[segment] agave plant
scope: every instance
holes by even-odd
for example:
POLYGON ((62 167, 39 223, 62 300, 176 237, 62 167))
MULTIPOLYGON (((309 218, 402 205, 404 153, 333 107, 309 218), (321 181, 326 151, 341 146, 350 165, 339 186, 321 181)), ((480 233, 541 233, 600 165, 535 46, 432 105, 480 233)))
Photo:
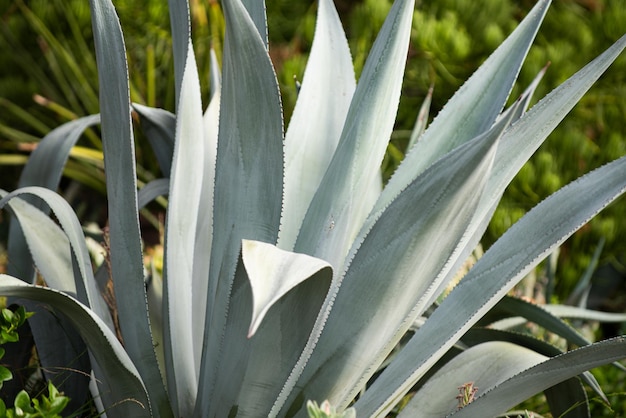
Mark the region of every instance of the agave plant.
MULTIPOLYGON (((504 412, 530 396, 581 376, 599 391, 588 369, 626 357, 626 341, 622 337, 591 344, 563 324, 562 328, 581 348, 561 354, 544 346, 497 341, 492 335, 482 344, 469 344, 470 330, 489 314, 507 309, 507 292, 562 242, 626 189, 626 156, 600 168, 556 192, 522 218, 485 253, 445 298, 441 296, 478 243, 506 186, 552 130, 626 46, 626 36, 526 112, 535 83, 509 108, 503 110, 521 65, 550 3, 540 0, 518 27, 452 98, 426 129, 418 122, 410 151, 383 189, 379 169, 393 128, 412 25, 414 0, 395 0, 356 84, 346 37, 331 0, 319 0, 315 39, 292 119, 284 135, 279 89, 269 56, 264 2, 222 1, 226 28, 221 72, 213 65, 211 98, 204 112, 191 40, 187 1, 170 1, 176 78, 177 114, 130 103, 123 35, 111 0, 90 0, 100 81, 100 115, 79 119, 54 130, 40 143, 23 172, 18 190, 3 195, 0 205, 9 207, 15 216, 9 239, 12 275, 0 275, 0 294, 42 302, 53 321, 38 323, 31 318, 38 348, 49 362, 79 358, 99 410, 113 416, 223 417, 228 416, 301 416, 307 413, 307 400, 323 402, 323 411, 361 416, 385 416, 410 392, 417 392, 401 413, 408 416, 492 416, 504 412), (107 264, 94 274, 81 223, 67 203, 55 192, 68 152, 86 127, 101 123, 108 203, 107 264), (138 209, 159 195, 168 195, 162 286, 157 270, 145 277, 138 209), (137 190, 131 111, 136 111, 165 176, 137 190), (33 285, 33 262, 48 286, 33 285), (465 349, 445 365, 455 346, 465 349), (66 337, 69 351, 51 338, 66 337)), ((535 307, 529 304, 521 312, 532 318, 535 307)), ((557 318, 543 311, 539 318, 557 318)))

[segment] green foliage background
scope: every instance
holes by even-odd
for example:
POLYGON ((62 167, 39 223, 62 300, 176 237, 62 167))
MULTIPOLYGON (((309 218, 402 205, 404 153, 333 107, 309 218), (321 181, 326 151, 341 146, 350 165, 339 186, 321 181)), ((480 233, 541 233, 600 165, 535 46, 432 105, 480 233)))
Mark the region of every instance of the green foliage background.
MULTIPOLYGON (((97 80, 88 3, 83 0, 0 0, 0 109, 0 187, 12 191, 30 149, 47 132, 70 118, 98 112, 97 80)), ((395 134, 383 167, 387 178, 403 155, 418 110, 431 84, 434 88, 431 117, 437 114, 447 100, 512 30, 534 3, 530 0, 420 0, 415 13, 409 58, 395 134)), ((565 184, 587 172, 626 153, 626 56, 622 56, 587 94, 510 185, 483 241, 487 247, 530 208, 565 184)), ((513 92, 514 99, 548 62, 552 63, 535 95, 542 97, 620 37, 626 29, 626 9, 624 0, 554 0, 513 92)), ((160 0, 115 0, 128 46, 132 100, 174 111, 173 71, 167 2, 160 0)), ((607 289, 612 301, 600 298, 604 309, 623 311, 626 307, 626 202, 622 199, 601 213, 568 241, 560 253, 554 299, 564 302, 591 261, 594 248, 602 237, 607 241, 600 264, 610 266, 605 280, 619 287, 607 289)), ((276 65, 286 117, 290 117, 296 97, 294 77, 301 81, 315 26, 315 1, 272 0, 267 2, 272 57, 276 65)), ((358 75, 376 35, 390 7, 392 0, 335 0, 349 38, 358 75)), ((214 0, 191 0, 194 43, 203 80, 204 97, 208 97, 208 70, 210 45, 219 52, 223 29, 218 2, 214 0)), ((96 203, 86 208, 88 218, 102 216, 97 203, 102 201, 103 180, 102 166, 83 158, 75 158, 66 170, 65 193, 72 187, 96 203)), ((137 154, 140 176, 147 180, 158 175, 157 166, 139 134, 137 154)), ((82 146, 98 151, 100 147, 97 132, 80 141, 82 146)))

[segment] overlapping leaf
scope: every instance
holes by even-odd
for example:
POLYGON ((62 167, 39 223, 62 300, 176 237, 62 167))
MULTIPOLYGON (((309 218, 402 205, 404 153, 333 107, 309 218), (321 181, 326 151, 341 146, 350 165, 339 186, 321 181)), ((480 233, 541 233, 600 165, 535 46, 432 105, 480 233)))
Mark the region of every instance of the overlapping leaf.
POLYGON ((213 237, 207 301, 207 311, 199 387, 199 391, 204 394, 197 406, 196 413, 204 416, 208 414, 211 395, 221 379, 227 379, 230 372, 219 368, 222 356, 237 355, 221 345, 227 320, 243 307, 231 305, 230 300, 242 239, 251 239, 272 243, 276 242, 280 221, 283 176, 282 131, 282 115, 277 81, 264 43, 256 27, 240 0, 230 0, 223 3, 227 29, 224 44, 220 114, 215 180, 213 224, 213 237))
POLYGON ((397 0, 391 9, 368 57, 352 100, 337 149, 304 218, 295 246, 295 251, 312 255, 327 260, 338 271, 342 270, 345 257, 370 209, 371 200, 362 198, 369 195, 374 181, 380 174, 379 166, 382 161, 393 127, 401 91, 402 78, 406 61, 414 0, 397 0))
POLYGON ((148 395, 138 371, 115 335, 102 320, 88 308, 74 299, 55 290, 29 285, 11 276, 0 274, 0 291, 4 295, 21 297, 48 304, 63 314, 79 332, 88 345, 92 354, 104 373, 99 382, 101 393, 107 405, 111 407, 109 413, 119 416, 148 417, 158 413, 152 410, 148 395))
POLYGON ((132 127, 126 55, 120 24, 111 0, 90 0, 100 91, 101 121, 108 203, 111 273, 113 280, 121 329, 126 349, 142 376, 151 398, 155 415, 171 415, 171 409, 158 367, 150 330, 143 276, 143 262, 138 215, 134 143, 132 127))
POLYGON ((303 218, 328 166, 339 141, 346 117, 356 85, 353 67, 348 43, 337 13, 331 0, 319 1, 315 36, 298 98, 285 138, 285 181, 279 247, 289 250, 293 249, 303 218))
POLYGON ((502 236, 476 264, 468 274, 418 330, 403 350, 356 404, 357 410, 366 415, 376 415, 388 410, 434 363, 518 281, 556 247, 626 189, 626 156, 594 171, 563 188, 533 209, 502 236))

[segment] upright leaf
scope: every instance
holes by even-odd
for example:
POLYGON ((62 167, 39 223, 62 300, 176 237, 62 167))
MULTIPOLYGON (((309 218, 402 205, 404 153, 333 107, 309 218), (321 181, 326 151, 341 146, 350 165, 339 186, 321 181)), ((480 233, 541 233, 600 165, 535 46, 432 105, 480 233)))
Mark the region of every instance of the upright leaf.
POLYGON ((177 108, 179 103, 180 93, 187 61, 188 48, 190 44, 191 36, 191 28, 189 10, 189 2, 186 0, 168 0, 169 11, 172 40, 172 45, 174 60, 175 94, 177 108))
POLYGON ((414 0, 397 0, 392 7, 368 57, 348 112, 341 137, 335 153, 306 214, 294 250, 327 260, 339 272, 342 268, 344 259, 362 223, 370 209, 368 200, 364 199, 377 176, 380 176, 379 167, 384 155, 393 127, 399 100, 409 41, 414 4, 414 0))
MULTIPOLYGON (((377 369, 425 307, 422 305, 436 285, 432 285, 447 267, 449 258, 456 252, 459 240, 463 235, 478 203, 492 164, 497 141, 508 122, 504 121, 495 129, 445 156, 415 180, 386 209, 370 230, 362 231, 359 241, 351 251, 349 265, 344 277, 332 285, 325 311, 318 321, 322 328, 314 349, 297 386, 304 389, 307 399, 326 399, 341 408, 347 407, 377 369)), ((312 338, 317 338, 315 329, 312 338)))
MULTIPOLYGON (((522 115, 504 134, 497 152, 493 168, 482 199, 475 216, 468 229, 468 234, 465 238, 465 250, 461 252, 452 271, 456 271, 460 265, 476 246, 485 230, 505 189, 522 167, 548 136, 600 76, 626 47, 626 36, 624 36, 603 53, 541 100, 527 112, 522 115)), ((527 99, 522 95, 522 103, 526 103, 527 99)), ((530 87, 532 90, 534 82, 530 87)))
POLYGON ((168 349, 165 349, 166 371, 169 392, 178 416, 191 416, 195 403, 197 388, 197 372, 200 365, 195 363, 194 346, 194 335, 203 331, 190 326, 190 318, 201 313, 193 310, 192 301, 194 289, 192 285, 195 251, 202 251, 202 248, 196 248, 196 237, 198 218, 203 215, 199 206, 203 184, 203 178, 200 174, 204 169, 204 154, 203 115, 199 81, 194 53, 190 42, 186 65, 179 97, 174 151, 171 176, 165 236, 164 293, 164 339, 168 349))
POLYGON ((90 0, 100 91, 101 121, 108 203, 111 271, 113 279, 119 317, 125 347, 142 376, 155 407, 155 414, 171 415, 171 409, 158 367, 150 331, 143 274, 143 263, 138 215, 134 144, 130 112, 130 103, 126 54, 120 24, 111 0, 90 0))
POLYGON ((204 209, 198 218, 196 228, 196 238, 194 254, 192 287, 194 291, 192 295, 192 305, 193 312, 200 312, 200 315, 196 315, 193 325, 194 351, 196 365, 201 364, 201 358, 205 324, 205 313, 207 309, 208 280, 210 267, 210 258, 213 235, 213 209, 217 147, 221 93, 221 88, 218 83, 203 117, 204 155, 202 189, 200 196, 199 208, 204 209))
POLYGON ((285 138, 285 186, 279 243, 280 248, 292 249, 307 209, 327 169, 340 137, 356 84, 349 46, 338 15, 331 0, 323 0, 318 3, 318 13, 314 40, 295 108, 285 138))
POLYGON ((253 22, 240 0, 223 1, 226 24, 226 34, 224 44, 222 85, 215 183, 213 238, 211 249, 211 266, 207 299, 207 311, 199 389, 203 396, 199 398, 196 413, 206 417, 215 383, 219 376, 230 372, 219 368, 220 356, 229 355, 228 348, 222 346, 222 340, 228 316, 235 314, 240 307, 228 305, 240 251, 241 240, 245 238, 272 243, 276 242, 280 220, 282 193, 283 163, 282 143, 283 139, 281 107, 277 82, 267 50, 253 22))
POLYGON ((222 368, 229 371, 216 385, 214 398, 221 401, 212 403, 210 416, 226 416, 235 408, 240 416, 267 416, 274 400, 282 387, 307 340, 311 328, 316 319, 332 277, 332 270, 327 262, 307 255, 284 251, 271 244, 254 241, 244 240, 242 244, 242 260, 238 265, 231 295, 231 305, 240 307, 228 320, 223 344, 229 348, 229 354, 219 363, 222 368), (300 297, 304 291, 307 297, 300 297))
POLYGON ((266 13, 265 0, 242 0, 242 2, 255 25, 262 40, 267 49, 268 46, 268 37, 267 18, 266 13))

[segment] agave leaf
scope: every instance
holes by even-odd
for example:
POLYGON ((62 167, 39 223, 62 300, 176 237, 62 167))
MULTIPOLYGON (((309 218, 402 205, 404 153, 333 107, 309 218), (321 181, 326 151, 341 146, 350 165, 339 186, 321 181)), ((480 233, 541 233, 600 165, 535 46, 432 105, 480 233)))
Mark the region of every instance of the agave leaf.
POLYGON ((229 317, 223 343, 230 353, 220 361, 220 367, 231 372, 216 384, 214 395, 221 402, 214 402, 209 416, 227 416, 233 407, 237 407, 237 414, 244 416, 267 416, 272 403, 282 387, 307 340, 311 328, 316 319, 332 278, 332 270, 327 262, 307 255, 288 252, 273 245, 256 241, 244 240, 242 244, 242 258, 238 266, 231 296, 231 306, 244 306, 229 317), (251 332, 246 339, 247 326, 251 332), (252 318, 251 324, 244 320, 252 318), (307 297, 301 297, 304 291, 307 297))
POLYGON ((228 355, 227 350, 221 344, 228 316, 245 307, 229 305, 230 295, 240 252, 241 238, 276 243, 280 221, 282 193, 283 164, 282 143, 283 139, 281 106, 278 85, 268 53, 252 20, 239 0, 229 0, 222 3, 226 20, 218 144, 215 177, 213 235, 207 303, 208 308, 206 317, 199 390, 203 394, 195 412, 206 417, 215 382, 220 374, 227 374, 233 371, 217 369, 221 355, 228 355))
POLYGON ((328 399, 334 405, 344 409, 357 394, 421 312, 422 305, 440 271, 444 270, 478 203, 492 163, 497 141, 508 121, 503 121, 487 133, 448 154, 416 179, 383 213, 370 230, 362 231, 358 242, 351 251, 351 260, 344 278, 332 285, 325 310, 312 334, 312 340, 317 342, 298 385, 304 388, 307 399, 328 399))
POLYGON ((614 313, 591 310, 573 306, 553 304, 544 305, 543 308, 552 314, 560 318, 578 319, 605 322, 622 322, 626 321, 626 313, 614 313))
POLYGON ((400 418, 416 416, 437 418, 447 416, 457 410, 460 401, 457 397, 463 389, 463 384, 467 386, 470 394, 473 388, 477 389, 476 398, 490 388, 496 386, 513 375, 523 371, 545 360, 546 357, 518 345, 500 341, 493 341, 477 345, 466 350, 453 359, 436 372, 422 388, 417 391, 409 403, 404 407, 399 415, 400 418))
MULTIPOLYGON (((108 310, 96 286, 93 275, 90 257, 85 243, 85 239, 79 222, 69 203, 52 190, 36 186, 19 188, 5 197, 0 202, 0 209, 8 202, 13 209, 23 211, 28 204, 24 201, 14 206, 10 202, 13 197, 24 195, 37 196, 49 206, 63 229, 67 237, 65 242, 69 242, 72 252, 72 260, 68 266, 74 266, 78 269, 79 273, 75 281, 75 287, 79 300, 86 305, 91 307, 103 319, 108 317, 108 310)), ((51 241, 44 241, 45 244, 50 245, 51 241)), ((31 229, 37 225, 28 225, 31 229)), ((63 258, 58 261, 68 261, 63 258)), ((33 210, 38 210, 34 207, 29 208, 33 210)), ((39 254, 33 254, 35 258, 39 254)), ((111 324, 110 318, 107 323, 111 324)))
POLYGON ((172 158, 174 151, 174 141, 176 125, 176 118, 174 114, 163 109, 153 108, 139 104, 133 103, 133 107, 140 118, 140 124, 142 131, 148 140, 155 154, 164 177, 169 177, 172 163, 172 158))
POLYGON ((400 95, 408 48, 414 4, 414 0, 397 0, 392 7, 370 52, 352 100, 337 149, 306 214, 294 248, 298 252, 309 254, 329 261, 336 271, 341 271, 345 257, 370 209, 368 200, 361 198, 367 196, 373 182, 380 174, 379 170, 393 127, 400 95))
POLYGON ((543 0, 538 2, 516 29, 462 86, 432 122, 418 143, 409 152, 388 183, 374 209, 380 210, 414 178, 442 155, 460 144, 473 138, 488 129, 494 122, 504 106, 524 60, 550 4, 550 0, 543 0))
POLYGON ((148 399, 148 395, 138 372, 114 334, 102 320, 89 309, 71 297, 52 289, 29 285, 11 276, 0 274, 0 291, 3 295, 20 297, 48 304, 52 309, 62 313, 79 332, 88 345, 91 352, 104 374, 103 378, 99 380, 100 386, 100 392, 107 402, 111 414, 122 416, 145 417, 150 416, 150 403, 148 399))
POLYGON ((535 91, 546 72, 549 66, 549 64, 541 69, 532 81, 520 96, 519 100, 522 104, 518 107, 512 106, 507 109, 498 116, 497 120, 509 117, 510 112, 516 112, 511 118, 512 122, 517 121, 527 110, 531 102, 532 97, 535 91))
MULTIPOLYGON (((550 344, 536 338, 528 334, 485 328, 472 327, 461 339, 462 342, 471 346, 490 341, 504 341, 516 344, 535 351, 545 356, 552 357, 562 354, 562 350, 550 344)), ((583 372, 580 376, 600 397, 608 403, 608 400, 594 376, 589 372, 583 372)))
POLYGON ((318 6, 318 14, 314 39, 301 87, 291 120, 285 136, 285 179, 283 203, 283 214, 279 239, 279 246, 288 250, 292 249, 307 209, 318 187, 336 149, 356 85, 353 67, 348 43, 336 10, 331 0, 321 0, 318 6))
POLYGON ((172 41, 172 48, 174 60, 175 94, 177 109, 179 104, 181 88, 185 70, 187 63, 187 58, 188 48, 190 44, 191 36, 191 30, 189 10, 189 1, 168 0, 172 41))
MULTIPOLYGON (((205 208, 205 212, 198 217, 196 229, 196 237, 193 266, 192 288, 194 289, 192 296, 193 312, 205 313, 207 308, 208 281, 210 266, 210 258, 213 235, 213 207, 218 134, 221 92, 218 84, 203 117, 204 135, 204 155, 202 189, 200 196, 199 208, 205 208)), ((197 331, 193 333, 195 362, 199 365, 201 361, 203 334, 205 319, 205 314, 195 315, 194 324, 197 331)))
POLYGON ((428 120, 434 87, 435 86, 431 85, 428 91, 427 95, 422 104, 418 113, 413 129, 412 129, 408 145, 407 146, 407 150, 410 150, 421 137, 425 130, 428 122, 428 120))
MULTIPOLYGON (((27 203, 17 199, 9 203, 20 220, 20 225, 12 219, 9 226, 8 256, 11 261, 7 272, 31 282, 34 278, 33 259, 51 285, 76 292, 76 280, 84 296, 85 283, 79 277, 75 278, 69 243, 63 232, 47 217, 48 209, 45 203, 32 196, 24 195, 25 200, 36 206, 31 208, 27 203), (32 237, 43 233, 52 234, 43 239, 32 237), (50 245, 51 241, 59 245, 50 245)), ((84 345, 73 331, 67 329, 66 321, 54 317, 37 306, 29 308, 39 314, 30 321, 38 348, 38 353, 47 378, 52 379, 64 390, 73 397, 72 403, 79 403, 86 399, 85 380, 80 374, 60 375, 47 372, 53 367, 70 364, 78 370, 88 370, 89 364, 87 357, 83 355, 84 345)), ((69 122, 49 132, 40 142, 31 155, 22 172, 18 186, 42 186, 56 191, 70 152, 84 131, 90 126, 99 123, 99 115, 92 115, 69 122)), ((111 324, 109 312, 106 308, 101 309, 101 300, 97 291, 90 294, 98 300, 93 301, 96 309, 111 324)), ((85 268, 91 273, 91 263, 85 268)))
POLYGON ((626 358, 626 340, 622 337, 617 337, 574 350, 543 362, 523 372, 488 390, 484 396, 480 396, 467 406, 456 413, 455 417, 493 416, 503 412, 540 391, 551 387, 560 382, 577 375, 584 371, 625 358, 626 358))
MULTIPOLYGON (((622 322, 626 321, 626 314, 598 311, 581 308, 566 305, 548 304, 540 307, 555 317, 560 318, 578 319, 590 321, 609 322, 622 322)), ((497 319, 489 314, 485 317, 496 320, 489 325, 492 329, 504 330, 516 327, 522 325, 527 322, 527 319, 519 316, 508 316, 501 319, 497 319)))
POLYGON ((537 149, 548 135, 574 106, 593 84, 620 54, 626 46, 626 34, 599 56, 571 77, 541 100, 520 118, 504 135, 498 151, 488 187, 491 194, 500 196, 502 185, 507 185, 523 165, 537 149))
MULTIPOLYGON (((466 238, 465 250, 460 252, 451 274, 457 271, 461 264, 476 246, 485 230, 506 187, 526 162, 538 148, 552 131, 580 99, 591 86, 626 47, 626 36, 624 36, 589 64, 579 71, 541 100, 506 131, 503 136, 496 155, 493 169, 475 217, 472 221, 472 225, 468 228, 470 232, 466 238)), ((447 283, 450 277, 443 281, 447 283)))
MULTIPOLYGON (((19 223, 26 244, 35 265, 50 287, 54 288, 76 297, 77 293, 72 266, 71 249, 68 239, 61 228, 43 212, 22 199, 15 199, 4 203, 12 209, 15 218, 19 223), (52 241, 56 245, 49 245, 52 241)), ((0 200, 9 193, 0 189, 0 200)))
MULTIPOLYGON (((606 322, 626 322, 626 314, 595 311, 564 305, 547 304, 539 306, 517 298, 505 297, 480 320, 478 324, 488 324, 497 329, 504 329, 523 324, 528 320, 564 338, 570 343, 580 346, 591 344, 591 342, 582 335, 573 327, 565 322, 560 318, 573 318, 606 322)), ((624 368, 620 364, 616 363, 617 367, 624 368)), ((600 395, 604 396, 600 389, 600 395)))
POLYGON ((86 129, 100 122, 100 115, 91 115, 68 122, 49 132, 39 143, 37 147, 32 153, 20 176, 18 187, 33 186, 42 186, 53 190, 57 188, 64 168, 72 148, 86 129))
POLYGON ((108 201, 111 274, 113 280, 121 329, 126 350, 140 372, 153 402, 155 415, 171 415, 171 409, 158 367, 150 331, 143 274, 143 261, 139 228, 133 131, 131 121, 127 63, 120 23, 110 0, 90 0, 96 55, 99 73, 102 136, 108 201))
MULTIPOLYGON (((29 320, 31 331, 37 347, 38 356, 46 378, 51 381, 61 390, 65 391, 72 398, 67 411, 79 408, 89 398, 86 386, 88 380, 87 375, 91 369, 85 346, 79 335, 72 329, 67 320, 48 311, 38 304, 22 300, 19 304, 24 304, 28 310, 36 313, 35 317, 29 320)), ((50 286, 77 294, 76 283, 83 290, 80 294, 84 297, 84 284, 78 271, 76 259, 66 235, 48 215, 22 199, 9 197, 0 201, 0 207, 6 205, 10 206, 21 227, 33 260, 39 271, 50 286)), ((91 285, 95 291, 90 292, 96 296, 96 309, 109 326, 113 326, 109 313, 92 280, 91 285)), ((0 190, 0 197, 4 197, 6 193, 0 190)))
POLYGON ((138 208, 141 209, 145 207, 149 203, 158 197, 168 195, 170 186, 170 180, 161 178, 162 179, 156 179, 151 181, 141 188, 138 193, 138 208))
POLYGON ((390 409, 394 400, 403 395, 424 373, 442 355, 528 272, 567 238, 608 204, 626 190, 626 156, 584 176, 560 190, 538 205, 515 224, 481 257, 463 280, 458 284, 424 324, 416 332, 410 342, 355 405, 358 411, 366 415, 378 414, 390 409))
MULTIPOLYGON (((591 342, 580 334, 576 329, 548 311, 544 306, 540 306, 521 299, 506 296, 492 308, 488 314, 479 321, 478 325, 488 325, 491 317, 500 319, 505 316, 521 316, 530 321, 568 340, 568 342, 581 346, 590 344, 591 342)), ((622 319, 626 320, 626 314, 624 314, 622 319)))
POLYGON ((265 0, 242 0, 242 3, 246 9, 259 33, 264 44, 267 49, 268 45, 268 39, 267 18, 266 13, 265 0))
POLYGON ((248 334, 248 338, 253 336, 270 307, 288 292, 302 282, 324 268, 331 269, 331 265, 320 259, 305 255, 288 252, 280 249, 270 244, 248 240, 242 240, 242 257, 251 285, 253 297, 253 315, 248 334), (269 281, 268 278, 275 278, 269 281))
MULTIPOLYGON (((429 305, 435 302, 435 298, 439 297, 450 284, 450 280, 454 280, 452 275, 456 273, 479 242, 491 219, 497 207, 504 189, 501 189, 498 195, 494 192, 490 195, 491 199, 487 199, 481 203, 481 208, 472 222, 472 226, 468 229, 473 232, 465 238, 465 248, 459 252, 450 269, 450 273, 440 284, 427 304, 429 305)), ((498 116, 497 121, 508 120, 512 123, 518 120, 524 113, 529 105, 533 95, 548 67, 547 64, 537 75, 521 95, 515 103, 498 116)))
POLYGON ((168 384, 168 389, 178 416, 190 416, 195 402, 197 390, 197 371, 200 365, 195 363, 193 335, 201 334, 204 329, 190 324, 189 320, 194 314, 193 305, 189 303, 195 290, 192 285, 194 250, 206 254, 205 248, 196 248, 196 232, 203 178, 197 174, 204 170, 204 136, 201 128, 203 115, 199 80, 193 50, 190 45, 178 103, 175 146, 172 166, 165 236, 164 293, 165 310, 164 335, 166 347, 166 373, 168 384))
MULTIPOLYGON (((40 142, 29 158, 20 176, 18 187, 33 186, 39 186, 46 187, 52 190, 56 190, 59 184, 61 176, 71 150, 82 134, 88 127, 99 123, 99 115, 92 115, 69 122, 49 132, 40 142)), ((11 261, 8 267, 8 272, 13 275, 21 277, 25 280, 30 281, 34 274, 25 240, 18 224, 11 222, 10 226, 7 252, 11 261)), ((35 199, 31 199, 30 203, 42 208, 45 206, 35 199)))
POLYGON ((212 101, 217 93, 221 90, 221 72, 215 51, 212 47, 210 50, 210 100, 212 101))
POLYGON ((591 285, 591 281, 593 274, 596 270, 603 250, 606 239, 601 237, 590 261, 582 276, 579 280, 574 289, 567 299, 566 304, 571 305, 577 305, 581 307, 585 307, 587 303, 587 298, 591 285))

